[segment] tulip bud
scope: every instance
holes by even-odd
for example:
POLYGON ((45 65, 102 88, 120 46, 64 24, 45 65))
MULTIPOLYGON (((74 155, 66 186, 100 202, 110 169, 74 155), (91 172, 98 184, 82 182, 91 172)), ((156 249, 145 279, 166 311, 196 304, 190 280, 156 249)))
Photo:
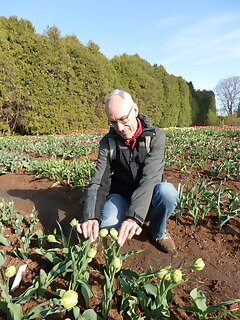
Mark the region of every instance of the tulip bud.
POLYGON ((5 275, 8 279, 9 278, 13 277, 16 273, 16 268, 13 264, 12 266, 7 267, 5 271, 5 275))
POLYGON ((171 280, 171 273, 167 273, 169 274, 166 274, 165 279, 169 281, 171 280))
POLYGON ((118 232, 115 228, 111 228, 110 231, 110 236, 111 236, 113 240, 117 240, 118 236, 118 232))
POLYGON ((59 243, 61 242, 57 241, 54 235, 48 235, 47 240, 49 241, 47 242, 55 243, 59 243))
POLYGON ((115 257, 112 262, 113 267, 117 270, 115 270, 116 272, 120 271, 120 270, 122 266, 122 261, 119 257, 115 257))
POLYGON ((75 217, 70 223, 70 224, 72 227, 76 227, 79 222, 75 217))
POLYGON ((169 273, 169 270, 165 269, 161 269, 156 275, 161 279, 167 274, 169 273))
POLYGON ((78 296, 77 292, 76 292, 72 290, 67 290, 69 291, 66 291, 61 299, 61 303, 66 310, 70 310, 71 309, 75 306, 77 305, 78 301, 78 296))
POLYGON ((87 261, 88 264, 92 261, 92 260, 93 259, 88 257, 86 261, 87 261))
POLYGON ((171 272, 171 280, 174 282, 172 283, 177 283, 181 282, 182 278, 182 271, 179 269, 175 270, 172 274, 171 272))
POLYGON ((127 299, 127 301, 128 301, 132 304, 130 305, 135 304, 139 303, 139 299, 137 297, 133 296, 129 296, 127 299))
POLYGON ((205 266, 205 264, 203 260, 201 259, 203 258, 199 258, 195 260, 193 266, 192 264, 192 269, 199 271, 201 271, 205 266))
POLYGON ((92 248, 88 251, 87 256, 88 258, 92 258, 92 259, 96 256, 97 250, 93 248, 92 248))
POLYGON ((100 237, 103 238, 107 236, 108 234, 108 230, 104 228, 105 229, 101 229, 99 233, 100 237))

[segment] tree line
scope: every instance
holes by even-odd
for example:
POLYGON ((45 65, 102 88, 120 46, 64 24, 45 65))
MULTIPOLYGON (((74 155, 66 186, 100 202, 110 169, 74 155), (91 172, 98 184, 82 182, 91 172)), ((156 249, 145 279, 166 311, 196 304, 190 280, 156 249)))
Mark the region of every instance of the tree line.
POLYGON ((162 65, 152 65, 138 55, 126 55, 116 56, 109 61, 100 51, 98 45, 91 41, 85 46, 73 35, 62 37, 57 27, 47 27, 43 35, 36 34, 35 29, 30 21, 12 16, 8 18, 0 16, 0 132, 5 133, 32 134, 49 134, 57 131, 66 132, 77 130, 107 126, 107 121, 104 111, 104 101, 108 93, 116 88, 128 91, 139 106, 140 112, 148 116, 153 123, 159 127, 201 125, 219 125, 219 119, 216 114, 216 107, 214 91, 195 90, 192 83, 187 83, 183 78, 168 74, 162 65))

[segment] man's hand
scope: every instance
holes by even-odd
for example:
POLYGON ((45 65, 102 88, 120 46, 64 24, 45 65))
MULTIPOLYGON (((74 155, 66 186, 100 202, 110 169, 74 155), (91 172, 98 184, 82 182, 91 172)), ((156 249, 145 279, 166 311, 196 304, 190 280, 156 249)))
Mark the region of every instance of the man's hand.
POLYGON ((81 235, 82 233, 85 239, 86 239, 91 237, 92 241, 95 241, 97 239, 99 232, 99 224, 98 220, 88 220, 82 223, 79 223, 77 226, 77 230, 81 235))
POLYGON ((130 218, 128 219, 126 219, 121 225, 118 235, 118 243, 121 247, 123 245, 126 240, 127 239, 131 239, 135 234, 138 235, 141 233, 142 229, 137 223, 136 221, 130 218))

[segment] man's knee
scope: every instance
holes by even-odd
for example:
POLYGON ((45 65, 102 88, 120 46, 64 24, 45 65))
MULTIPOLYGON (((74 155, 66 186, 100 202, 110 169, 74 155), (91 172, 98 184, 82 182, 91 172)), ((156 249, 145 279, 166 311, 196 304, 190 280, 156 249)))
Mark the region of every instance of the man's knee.
POLYGON ((171 183, 167 182, 163 182, 155 186, 154 190, 153 197, 161 198, 162 200, 166 200, 172 202, 177 202, 178 198, 178 193, 175 187, 171 183))

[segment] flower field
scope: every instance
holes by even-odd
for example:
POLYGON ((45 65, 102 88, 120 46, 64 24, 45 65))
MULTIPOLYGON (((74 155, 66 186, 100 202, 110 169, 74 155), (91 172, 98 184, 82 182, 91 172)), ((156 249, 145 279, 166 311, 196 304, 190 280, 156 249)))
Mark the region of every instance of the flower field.
POLYGON ((239 128, 227 127, 222 128, 197 127, 184 129, 164 128, 167 138, 165 157, 166 161, 164 180, 173 183, 179 192, 179 202, 174 214, 168 221, 168 229, 178 249, 175 254, 164 254, 156 249, 148 232, 148 221, 144 224, 142 233, 120 248, 116 242, 117 230, 102 230, 99 239, 94 243, 81 239, 75 229, 77 221, 83 207, 86 186, 92 174, 96 160, 99 139, 107 132, 101 129, 87 132, 76 132, 69 135, 59 134, 49 136, 19 137, 21 136, 0 137, 0 319, 26 320, 31 319, 171 319, 239 319, 240 296, 239 283, 239 234, 240 154, 239 150, 240 134, 239 128))

